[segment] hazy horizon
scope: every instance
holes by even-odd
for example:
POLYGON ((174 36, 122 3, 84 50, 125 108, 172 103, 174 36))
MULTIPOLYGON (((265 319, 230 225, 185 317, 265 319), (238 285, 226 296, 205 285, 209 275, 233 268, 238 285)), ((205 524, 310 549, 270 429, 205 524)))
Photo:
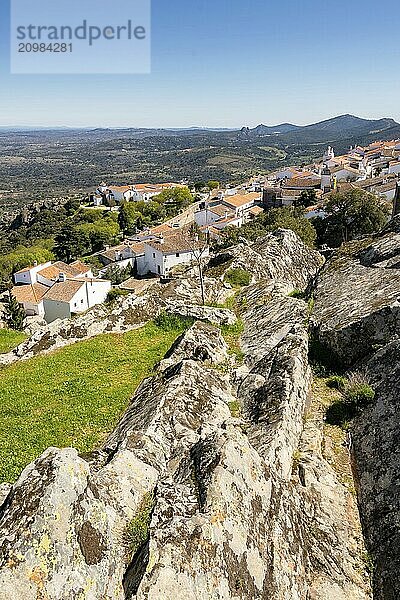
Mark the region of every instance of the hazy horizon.
POLYGON ((386 115, 376 118, 377 117, 362 116, 352 113, 343 113, 345 114, 329 116, 323 119, 318 118, 314 121, 301 123, 289 119, 281 121, 278 123, 269 123, 265 121, 261 121, 250 125, 246 123, 233 127, 226 127, 210 126, 206 124, 202 125, 187 125, 189 126, 173 125, 161 126, 155 125, 147 127, 136 125, 129 125, 129 124, 114 126, 109 126, 106 124, 88 125, 42 124, 32 125, 27 123, 4 125, 0 125, 0 129, 27 129, 31 130, 40 129, 63 129, 67 130, 72 129, 87 129, 91 130, 98 129, 142 129, 155 130, 159 129, 168 130, 206 130, 233 131, 240 130, 244 127, 248 127, 253 128, 259 125, 264 125, 269 127, 273 127, 285 124, 297 125, 301 127, 309 125, 317 124, 324 121, 348 115, 358 118, 369 120, 392 119, 397 120, 390 115, 386 115))

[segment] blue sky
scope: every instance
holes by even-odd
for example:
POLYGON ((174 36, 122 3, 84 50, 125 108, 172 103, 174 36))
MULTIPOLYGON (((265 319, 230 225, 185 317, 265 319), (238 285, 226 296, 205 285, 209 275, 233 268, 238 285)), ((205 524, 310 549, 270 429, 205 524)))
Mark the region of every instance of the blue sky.
POLYGON ((150 75, 9 75, 9 6, 3 0, 0 9, 0 125, 67 126, 114 126, 177 127, 194 126, 227 127, 254 126, 261 122, 271 124, 287 121, 303 124, 345 113, 371 118, 390 116, 400 121, 400 48, 399 44, 400 12, 397 0, 353 2, 338 0, 334 3, 308 0, 152 0, 152 71, 150 75))

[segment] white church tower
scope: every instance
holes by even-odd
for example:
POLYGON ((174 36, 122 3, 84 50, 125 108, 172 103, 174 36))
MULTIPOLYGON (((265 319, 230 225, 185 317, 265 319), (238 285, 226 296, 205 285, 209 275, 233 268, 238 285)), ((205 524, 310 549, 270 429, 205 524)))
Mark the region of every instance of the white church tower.
POLYGON ((324 193, 328 192, 331 190, 332 186, 332 179, 330 170, 328 166, 324 165, 321 171, 321 188, 324 193))
POLYGON ((323 157, 323 163, 328 165, 329 167, 329 162, 335 158, 335 154, 333 148, 330 146, 329 145, 323 157))

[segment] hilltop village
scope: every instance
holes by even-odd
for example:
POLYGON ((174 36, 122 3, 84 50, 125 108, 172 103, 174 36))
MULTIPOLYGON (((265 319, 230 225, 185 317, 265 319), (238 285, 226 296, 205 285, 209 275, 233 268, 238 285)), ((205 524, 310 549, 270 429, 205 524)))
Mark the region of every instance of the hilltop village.
POLYGON ((400 355, 400 143, 400 139, 356 148, 339 157, 330 146, 316 163, 286 167, 225 186, 216 181, 121 185, 104 182, 75 199, 26 207, 10 224, 0 261, 0 399, 3 407, 0 452, 0 597, 5 600, 24 599, 147 600, 202 599, 251 600, 397 600, 400 596, 398 544, 398 458, 400 355))
POLYGON ((152 208, 154 202, 163 195, 168 218, 154 226, 137 226, 115 245, 107 245, 83 260, 62 261, 28 264, 14 273, 11 294, 30 319, 43 319, 47 322, 71 317, 107 300, 114 287, 121 294, 141 289, 145 280, 154 277, 166 282, 175 276, 180 265, 197 264, 201 271, 201 263, 209 254, 211 246, 219 244, 226 233, 252 223, 270 211, 287 207, 300 207, 306 220, 326 218, 324 207, 332 193, 359 190, 372 194, 388 207, 388 214, 396 214, 400 209, 400 140, 374 142, 366 147, 351 147, 346 155, 336 156, 334 148, 328 147, 321 160, 309 165, 284 167, 263 177, 255 177, 240 185, 221 187, 216 181, 190 188, 184 183, 139 184, 120 186, 101 183, 88 197, 82 209, 113 214, 119 219, 137 206, 152 208), (186 201, 177 203, 177 198, 181 192, 186 201))

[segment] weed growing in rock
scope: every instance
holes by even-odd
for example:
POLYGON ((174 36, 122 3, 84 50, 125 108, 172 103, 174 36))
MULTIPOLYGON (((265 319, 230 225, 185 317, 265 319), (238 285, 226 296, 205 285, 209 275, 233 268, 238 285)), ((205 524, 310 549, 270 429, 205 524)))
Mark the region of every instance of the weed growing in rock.
POLYGON ((118 298, 122 296, 127 296, 128 292, 119 288, 112 288, 108 293, 106 299, 106 304, 112 304, 118 298))
POLYGON ((229 402, 228 404, 232 417, 237 418, 241 416, 242 409, 241 405, 238 400, 234 400, 236 401, 229 402))
POLYGON ((124 539, 126 545, 131 555, 134 555, 137 551, 148 539, 152 512, 154 508, 155 502, 154 494, 150 492, 145 494, 139 506, 136 514, 126 527, 124 539))
POLYGON ((294 289, 293 291, 288 294, 288 297, 297 298, 295 299, 300 299, 304 300, 306 297, 306 293, 298 289, 294 289))
POLYGON ((337 375, 332 375, 327 379, 326 384, 329 388, 333 389, 342 390, 344 389, 347 382, 347 380, 345 377, 337 375))
POLYGON ((341 398, 332 404, 328 409, 326 413, 326 420, 328 424, 337 425, 343 428, 347 429, 352 419, 358 415, 364 407, 368 406, 375 399, 375 392, 369 384, 366 375, 362 373, 352 373, 348 379, 341 377, 330 377, 331 387, 335 387, 331 384, 338 385, 337 389, 341 392, 341 398))
POLYGON ((244 324, 241 319, 237 319, 236 323, 232 325, 221 325, 221 332, 229 348, 229 353, 235 356, 237 362, 242 363, 244 358, 244 354, 240 347, 240 337, 243 332, 244 328, 244 324))
POLYGON ((238 268, 234 269, 230 269, 226 274, 224 280, 228 283, 235 287, 243 287, 248 286, 251 282, 251 274, 247 271, 243 269, 238 268))
POLYGON ((185 317, 180 315, 167 313, 168 312, 163 311, 156 317, 154 321, 155 325, 164 331, 186 330, 190 328, 194 323, 194 319, 190 317, 185 317))

